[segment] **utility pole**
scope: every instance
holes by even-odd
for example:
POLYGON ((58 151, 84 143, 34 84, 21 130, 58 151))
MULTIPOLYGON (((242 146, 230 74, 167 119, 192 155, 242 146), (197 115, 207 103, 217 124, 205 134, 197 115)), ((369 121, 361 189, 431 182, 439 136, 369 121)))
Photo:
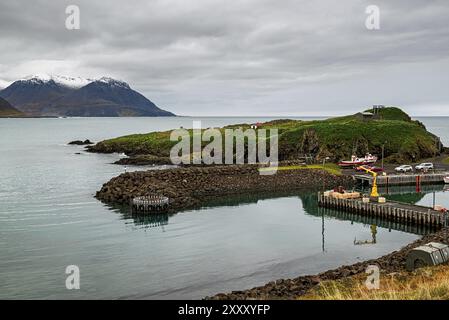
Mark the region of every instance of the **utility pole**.
POLYGON ((382 146, 382 169, 384 169, 384 156, 385 142, 382 146))
POLYGON ((434 211, 435 209, 436 201, 435 196, 436 198, 436 194, 434 190, 433 195, 433 207, 432 207, 434 211))
POLYGON ((322 252, 325 252, 325 225, 324 212, 324 208, 321 208, 322 212, 322 252))

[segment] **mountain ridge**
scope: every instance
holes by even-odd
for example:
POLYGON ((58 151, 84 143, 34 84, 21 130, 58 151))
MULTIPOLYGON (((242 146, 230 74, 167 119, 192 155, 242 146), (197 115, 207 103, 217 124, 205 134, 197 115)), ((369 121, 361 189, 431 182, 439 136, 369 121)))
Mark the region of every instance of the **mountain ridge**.
POLYGON ((31 75, 17 81, 26 81, 37 82, 35 81, 46 82, 52 80, 56 83, 68 87, 77 89, 82 87, 96 80, 92 78, 73 77, 60 75, 50 74, 34 74, 36 75, 31 75))
POLYGON ((4 89, 0 91, 0 96, 11 103, 19 110, 31 116, 74 116, 97 117, 144 116, 175 116, 174 114, 160 108, 144 96, 130 87, 127 82, 108 77, 103 77, 96 79, 55 75, 42 74, 27 77, 17 80, 4 89))

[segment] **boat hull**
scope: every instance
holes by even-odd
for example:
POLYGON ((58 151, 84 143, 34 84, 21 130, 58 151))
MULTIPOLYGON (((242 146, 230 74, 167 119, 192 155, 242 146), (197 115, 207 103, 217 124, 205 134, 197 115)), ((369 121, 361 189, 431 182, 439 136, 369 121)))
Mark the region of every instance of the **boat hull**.
POLYGON ((349 161, 342 161, 337 164, 341 167, 352 167, 364 165, 371 165, 375 163, 377 161, 373 160, 367 160, 363 161, 355 161, 357 162, 349 161))

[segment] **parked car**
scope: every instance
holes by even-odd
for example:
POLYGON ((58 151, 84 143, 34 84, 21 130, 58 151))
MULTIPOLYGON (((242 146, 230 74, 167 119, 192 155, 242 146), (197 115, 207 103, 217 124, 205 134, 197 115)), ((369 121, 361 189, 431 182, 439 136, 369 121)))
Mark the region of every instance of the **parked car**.
POLYGON ((384 170, 380 167, 365 165, 361 165, 363 166, 357 166, 356 169, 358 171, 366 171, 363 169, 367 169, 377 173, 378 172, 383 172, 384 170))
POLYGON ((422 163, 416 166, 415 167, 416 170, 420 171, 424 171, 433 170, 434 168, 434 167, 433 163, 422 163))
POLYGON ((413 167, 410 165, 402 165, 400 166, 395 168, 394 170, 397 172, 401 172, 405 173, 407 172, 411 172, 413 171, 413 167))

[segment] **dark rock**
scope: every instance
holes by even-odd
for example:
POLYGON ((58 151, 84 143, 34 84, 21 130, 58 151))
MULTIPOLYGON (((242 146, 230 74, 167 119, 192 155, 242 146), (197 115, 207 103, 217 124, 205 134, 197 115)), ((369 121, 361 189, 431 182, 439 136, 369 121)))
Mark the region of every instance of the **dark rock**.
POLYGON ((83 141, 81 140, 75 140, 68 143, 70 145, 91 145, 94 143, 92 142, 88 139, 87 139, 83 141))
POLYGON ((172 165, 172 163, 169 157, 162 157, 151 155, 134 155, 132 156, 127 158, 123 158, 116 161, 114 164, 127 165, 134 165, 138 166, 149 165, 172 165))

